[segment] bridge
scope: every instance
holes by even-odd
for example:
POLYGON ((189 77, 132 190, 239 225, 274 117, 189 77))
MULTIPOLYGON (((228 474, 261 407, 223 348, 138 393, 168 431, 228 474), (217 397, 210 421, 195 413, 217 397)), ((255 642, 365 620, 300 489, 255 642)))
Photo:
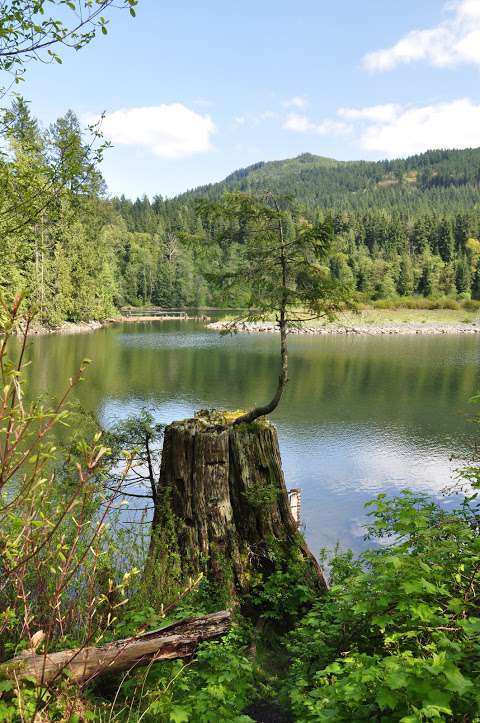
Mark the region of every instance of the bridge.
POLYGON ((154 318, 169 319, 188 319, 189 317, 185 309, 173 309, 154 306, 148 307, 125 307, 121 308, 121 313, 124 318, 149 318, 156 319, 154 318))

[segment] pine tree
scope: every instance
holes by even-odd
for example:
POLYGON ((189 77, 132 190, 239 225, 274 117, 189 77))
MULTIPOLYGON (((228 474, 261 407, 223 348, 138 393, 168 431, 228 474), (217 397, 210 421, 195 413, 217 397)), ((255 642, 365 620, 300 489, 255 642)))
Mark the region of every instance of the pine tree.
POLYGON ((471 273, 469 265, 465 256, 461 256, 457 261, 456 268, 456 285, 457 291, 461 294, 469 294, 471 289, 471 273))
POLYGON ((446 262, 453 260, 455 251, 455 240, 452 223, 449 219, 443 218, 440 223, 438 230, 437 244, 438 252, 442 259, 446 262))
POLYGON ((400 295, 404 296, 408 296, 413 293, 415 281, 414 276, 413 266, 409 255, 405 254, 401 258, 397 286, 397 290, 400 295))

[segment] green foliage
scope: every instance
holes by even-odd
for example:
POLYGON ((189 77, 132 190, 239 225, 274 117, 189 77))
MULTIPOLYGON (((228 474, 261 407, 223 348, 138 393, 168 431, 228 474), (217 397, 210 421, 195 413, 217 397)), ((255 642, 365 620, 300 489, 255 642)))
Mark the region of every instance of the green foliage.
MULTIPOLYGON (((243 284, 219 284, 216 270, 221 269, 223 277, 234 274, 246 253, 248 223, 246 218, 231 235, 221 223, 199 223, 198 205, 217 204, 225 193, 251 195, 261 200, 267 190, 280 197, 286 195, 295 199, 295 216, 314 227, 331 219, 335 238, 328 261, 333 276, 347 288, 361 293, 363 299, 388 299, 395 295, 440 298, 469 294, 469 282, 475 295, 480 296, 477 269, 480 222, 477 198, 479 149, 467 151, 435 151, 403 160, 373 163, 357 162, 345 163, 306 154, 295 159, 265 164, 261 163, 234 173, 223 182, 199 188, 172 200, 165 200, 158 196, 152 202, 145 198, 131 202, 123 197, 113 201, 131 233, 142 233, 150 251, 146 269, 157 266, 162 288, 152 283, 148 301, 162 304, 195 303, 201 296, 192 294, 192 274, 202 290, 202 301, 213 306, 244 307, 249 303, 251 289, 246 275, 243 284), (187 266, 173 286, 179 258, 183 255, 187 266), (173 242, 174 254, 163 252, 173 242), (398 180, 400 170, 407 180, 406 184, 398 180)), ((140 290, 131 296, 130 303, 142 303, 145 296, 140 290)))
MULTIPOLYGON (((251 242, 252 214, 244 203, 237 224, 206 220, 197 205, 216 204, 227 189, 240 212, 239 198, 254 194, 258 207, 266 189, 294 194, 295 200, 285 218, 285 233, 298 249, 307 246, 309 234, 323 232, 325 239, 321 262, 327 275, 298 274, 291 295, 301 305, 305 299, 334 293, 337 284, 350 294, 356 292, 362 300, 389 300, 397 294, 406 298, 480 298, 479 248, 480 226, 475 175, 478 151, 435 152, 396 162, 364 164, 339 163, 309 156, 275 164, 264 164, 233 176, 225 182, 168 200, 144 197, 133 202, 121 197, 109 202, 103 197, 104 184, 98 169, 105 146, 95 127, 88 138, 81 131, 75 114, 69 111, 43 133, 24 100, 17 97, 4 117, 4 151, 0 158, 0 252, 3 262, 0 271, 0 287, 11 299, 18 288, 24 288, 39 308, 41 322, 52 325, 68 321, 109 318, 120 305, 245 307, 272 297, 269 279, 262 297, 263 284, 254 285, 248 273, 232 283, 240 268, 266 251, 267 238, 256 247, 251 242), (406 166, 413 182, 403 185, 395 181, 396 164, 406 166), (432 167, 436 181, 423 185, 421 168, 432 167), (394 183, 384 185, 392 173, 394 183)), ((303 259, 305 268, 312 260, 311 253, 303 259)))
POLYGON ((302 560, 297 561, 291 560, 284 570, 276 570, 264 580, 259 580, 252 593, 251 600, 262 620, 275 623, 278 631, 284 631, 290 628, 295 622, 313 603, 316 597, 313 587, 309 582, 306 566, 302 560))
POLYGON ((478 509, 476 497, 466 498, 458 509, 449 513, 425 497, 406 492, 389 501, 381 494, 372 503, 370 536, 382 542, 382 547, 367 551, 356 563, 348 556, 338 556, 332 560, 333 585, 327 596, 316 602, 291 635, 288 646, 293 661, 289 674, 288 693, 296 719, 304 721, 365 721, 369 720, 410 722, 432 720, 476 720, 480 713, 479 683, 480 623, 478 597, 480 562, 480 540, 477 527, 478 509))
POLYGON ((247 723, 253 719, 241 712, 263 691, 258 679, 258 669, 246 650, 250 634, 242 627, 234 626, 229 634, 218 641, 201 644, 193 662, 177 661, 156 666, 145 672, 135 674, 121 687, 120 698, 122 705, 138 711, 137 715, 147 722, 181 723, 185 722, 214 723, 221 721, 228 723, 247 723))
POLYGON ((18 289, 23 289, 38 309, 38 320, 47 324, 57 324, 66 319, 74 321, 104 318, 112 314, 119 291, 116 279, 117 258, 111 236, 104 231, 106 223, 111 222, 99 200, 104 185, 98 167, 104 148, 100 141, 95 145, 95 134, 87 141, 82 133, 77 117, 70 111, 47 131, 42 133, 24 101, 16 98, 5 119, 7 129, 3 135, 7 151, 0 155, 0 253, 3 259, 0 274, 0 290, 7 303, 11 303, 18 289))
MULTIPOLYGON (((98 433, 89 439, 78 430, 70 431, 75 419, 67 404, 69 395, 81 381, 87 362, 81 365, 78 374, 70 379, 63 398, 49 404, 36 400, 27 401, 24 351, 31 315, 21 313, 22 298, 18 296, 12 309, 0 305, 0 377, 2 392, 0 404, 0 571, 0 710, 13 721, 44 714, 53 720, 61 718, 70 705, 59 692, 65 682, 61 676, 56 694, 30 682, 16 681, 13 688, 3 678, 2 663, 25 650, 34 649, 40 655, 67 647, 82 647, 100 642, 115 621, 127 598, 127 593, 138 570, 116 570, 110 562, 115 556, 115 544, 105 523, 115 497, 97 483, 102 463, 109 452, 98 433), (59 449, 55 431, 60 425, 70 433, 63 449, 59 449), (11 335, 18 323, 24 327, 23 341, 18 345, 11 335)), ((123 460, 128 469, 128 456, 123 460)))
POLYGON ((442 309, 457 310, 463 308, 468 311, 474 311, 478 306, 469 300, 463 302, 459 302, 452 298, 446 297, 430 298, 410 296, 401 297, 395 296, 385 300, 380 300, 372 302, 373 308, 387 309, 396 308, 400 309, 425 310, 435 310, 442 309))
MULTIPOLYGON (((436 150, 402 159, 375 162, 355 161, 347 162, 321 157, 306 153, 292 159, 257 164, 233 173, 222 182, 201 187, 183 194, 182 200, 203 197, 214 199, 226 191, 231 192, 261 193, 268 189, 279 195, 292 194, 309 209, 338 207, 346 213, 356 210, 404 208, 418 211, 424 208, 434 208, 441 216, 445 211, 445 207, 456 203, 473 205, 479 178, 479 168, 480 148, 461 150, 436 150), (398 170, 406 174, 407 183, 403 183, 397 176, 398 170)), ((427 237, 419 230, 419 239, 427 237)), ((455 234, 461 229, 457 225, 455 234)))
POLYGON ((256 509, 260 510, 264 509, 268 512, 277 499, 280 491, 277 484, 259 484, 257 485, 253 485, 247 489, 242 493, 249 505, 256 509))
POLYGON ((347 286, 340 280, 341 273, 333 273, 329 262, 334 240, 334 227, 330 218, 312 224, 303 217, 299 208, 288 198, 278 198, 269 193, 257 196, 241 193, 229 193, 218 202, 198 201, 196 209, 203 223, 207 250, 210 261, 210 280, 222 289, 225 296, 246 294, 249 318, 262 319, 273 312, 294 323, 303 312, 308 316, 331 318, 348 298, 347 286), (210 251, 213 244, 213 249, 237 246, 236 262, 226 269, 222 255, 210 251))
POLYGON ((2 11, 0 17, 0 72, 5 71, 12 74, 16 83, 21 80, 27 62, 35 60, 62 62, 57 48, 64 46, 78 50, 91 42, 100 29, 103 35, 107 33, 107 21, 103 14, 111 7, 129 8, 131 16, 135 16, 135 10, 138 0, 121 0, 117 3, 112 0, 34 0, 8 0, 2 3, 2 11))

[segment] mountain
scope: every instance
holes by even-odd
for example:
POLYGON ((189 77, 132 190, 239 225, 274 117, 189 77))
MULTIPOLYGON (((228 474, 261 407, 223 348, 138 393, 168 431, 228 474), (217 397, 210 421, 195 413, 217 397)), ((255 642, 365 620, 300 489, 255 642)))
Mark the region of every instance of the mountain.
POLYGON ((309 207, 359 208, 392 206, 409 207, 427 203, 435 206, 443 201, 450 205, 456 198, 463 206, 478 203, 480 182, 480 148, 460 150, 434 150, 404 159, 377 161, 341 161, 305 153, 295 158, 269 162, 260 162, 234 172, 221 182, 200 187, 182 194, 176 199, 181 202, 200 197, 214 198, 226 191, 258 192, 267 189, 280 194, 290 194, 309 207))
POLYGON ((211 228, 198 215, 195 200, 201 197, 214 200, 227 191, 259 192, 265 190, 291 196, 300 202, 302 217, 312 221, 324 218, 326 210, 331 217, 335 234, 335 243, 330 269, 364 300, 394 299, 399 296, 447 297, 448 303, 456 305, 455 298, 480 300, 480 149, 431 151, 405 159, 378 162, 356 161, 346 162, 305 153, 293 159, 258 163, 234 172, 221 182, 195 189, 173 199, 164 200, 159 195, 152 202, 146 197, 133 202, 124 198, 112 200, 126 227, 124 259, 125 298, 128 303, 155 303, 166 306, 245 306, 246 300, 241 294, 229 296, 210 279, 212 266, 231 268, 241 250, 241 242, 233 235, 233 241, 219 244, 211 228))

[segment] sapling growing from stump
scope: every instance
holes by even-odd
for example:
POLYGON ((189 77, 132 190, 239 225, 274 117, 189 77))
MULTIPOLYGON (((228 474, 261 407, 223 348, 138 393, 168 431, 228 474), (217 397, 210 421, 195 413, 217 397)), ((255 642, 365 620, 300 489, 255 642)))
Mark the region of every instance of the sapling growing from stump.
POLYGON ((268 320, 274 317, 280 333, 280 369, 276 390, 268 403, 256 406, 232 420, 234 425, 249 423, 274 411, 282 398, 288 379, 288 332, 305 322, 323 318, 331 322, 340 311, 351 304, 351 294, 348 288, 331 274, 328 262, 334 239, 333 225, 330 218, 314 223, 308 221, 291 199, 266 192, 261 197, 243 193, 228 193, 218 202, 199 202, 198 208, 208 233, 223 247, 235 245, 238 251, 233 268, 224 268, 222 261, 218 260, 218 268, 211 273, 225 291, 238 287, 245 291, 248 311, 225 325, 225 330, 235 332, 242 323, 268 320))
MULTIPOLYGON (((313 596, 328 589, 323 573, 300 533, 291 512, 281 462, 276 429, 265 417, 278 406, 288 380, 288 331, 305 321, 322 317, 330 319, 349 301, 346 291, 330 272, 328 261, 334 234, 330 219, 316 224, 309 223, 291 201, 267 193, 260 197, 237 193, 226 195, 219 203, 200 202, 198 208, 207 236, 217 240, 210 248, 225 250, 224 258, 211 258, 212 275, 224 289, 226 299, 230 288, 240 287, 248 312, 227 325, 228 330, 235 331, 241 322, 275 318, 280 332, 280 369, 276 390, 270 402, 239 414, 204 409, 192 419, 175 422, 165 428, 161 468, 157 489, 162 505, 156 504, 152 538, 162 528, 161 519, 167 506, 176 522, 173 529, 174 542, 183 575, 204 574, 207 582, 223 592, 229 600, 237 595, 245 611, 257 617, 268 603, 268 581, 288 578, 302 581, 313 596)), ((153 569, 162 556, 153 543, 150 548, 149 562, 153 569)))

